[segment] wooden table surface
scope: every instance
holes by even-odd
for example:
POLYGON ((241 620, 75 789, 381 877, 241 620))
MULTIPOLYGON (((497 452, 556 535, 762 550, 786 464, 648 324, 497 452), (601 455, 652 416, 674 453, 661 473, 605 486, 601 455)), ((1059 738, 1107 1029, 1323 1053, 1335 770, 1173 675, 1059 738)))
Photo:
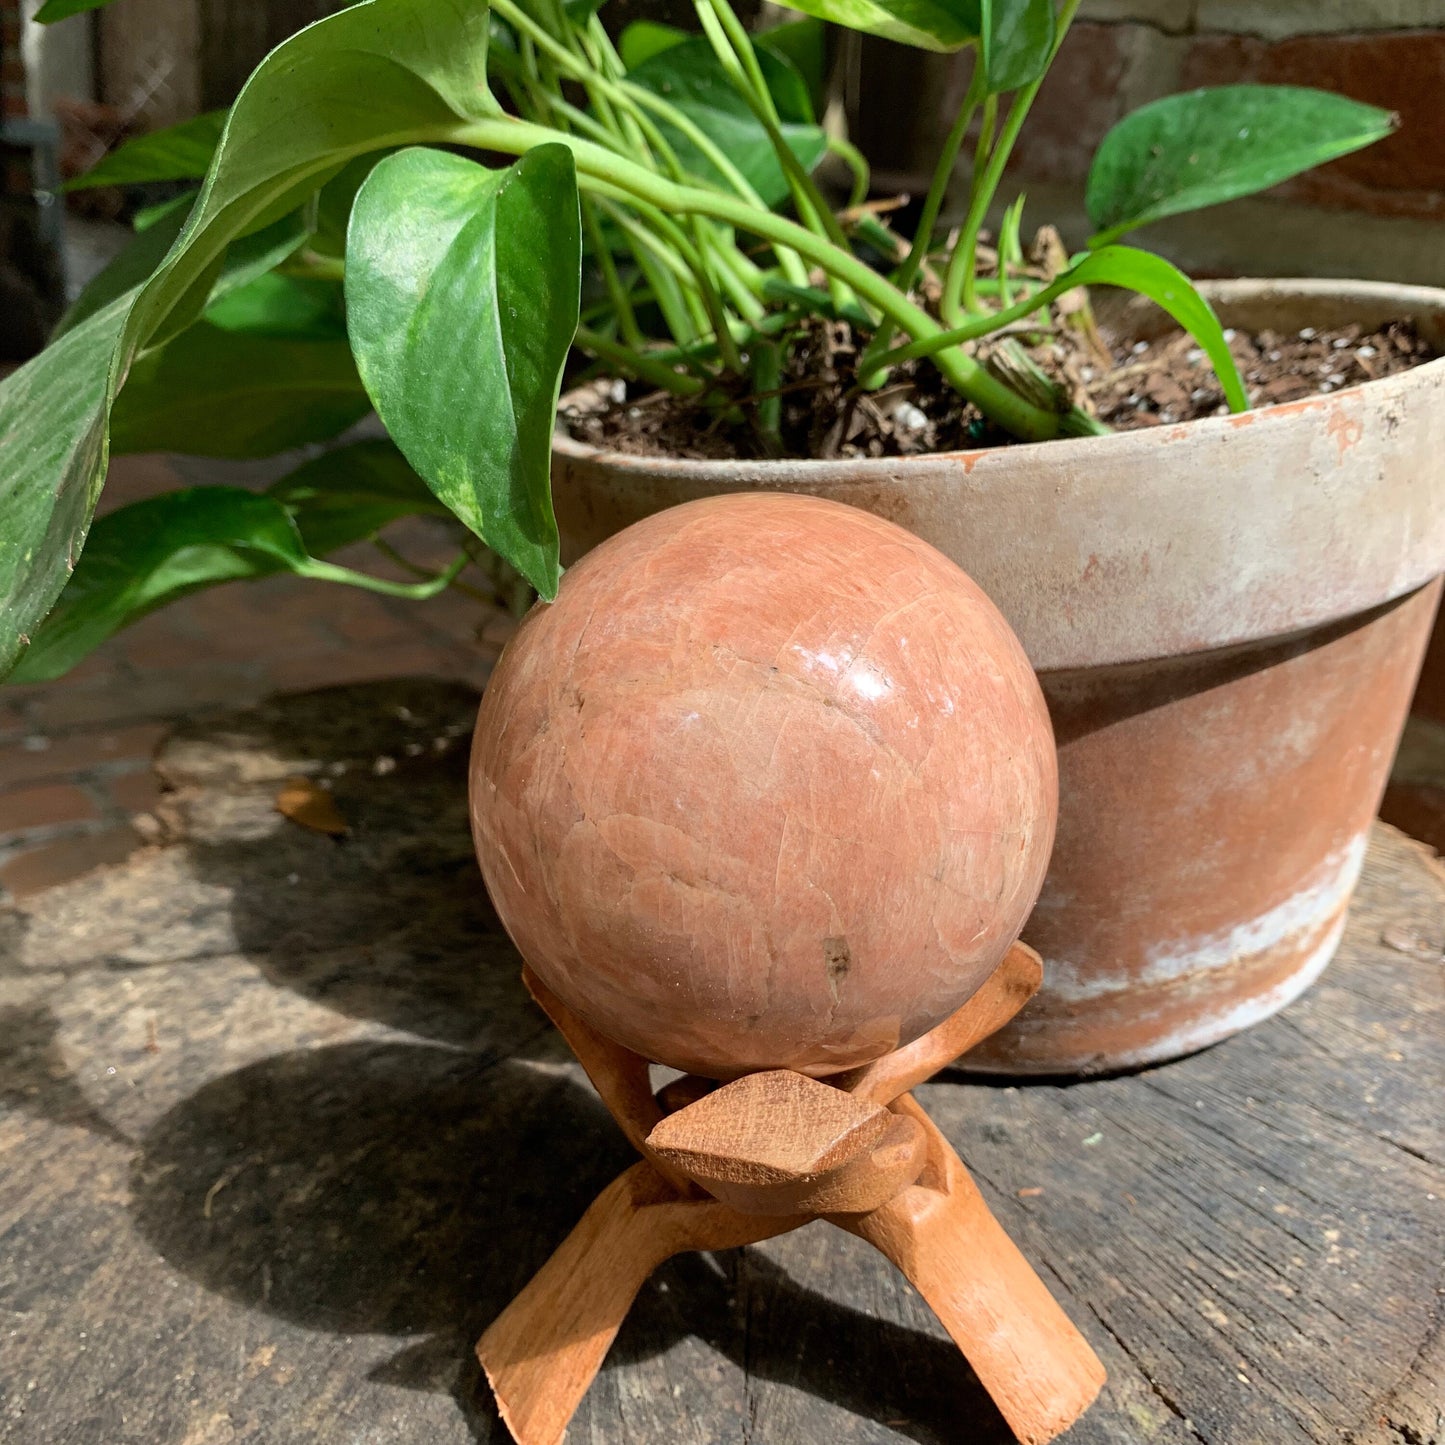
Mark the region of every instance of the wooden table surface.
MULTIPOLYGON (((45 893, 0 918, 0 1440, 40 1445, 504 1441, 470 1346, 630 1154, 573 1063, 518 984, 518 962, 486 904, 466 835, 463 765, 476 698, 460 688, 419 682, 337 690, 185 728, 164 749, 163 843, 119 867, 45 893), (280 780, 299 771, 327 777, 352 833, 340 840, 302 829, 273 811, 280 780)), ((1306 998, 1256 1030, 1178 1064, 1105 1081, 1016 1087, 945 1077, 919 1096, 974 1170, 993 1207, 1106 1362, 1111 1381, 1068 1445, 1292 1445, 1296 1442, 1415 1445, 1441 1440, 1445 1381, 1445 881, 1428 853, 1380 827, 1339 959, 1306 998)), ((850 1445, 861 1441, 994 1442, 1009 1438, 990 1404, 917 1297, 867 1247, 822 1224, 748 1251, 674 1261, 646 1289, 567 1438, 613 1445, 850 1445)))

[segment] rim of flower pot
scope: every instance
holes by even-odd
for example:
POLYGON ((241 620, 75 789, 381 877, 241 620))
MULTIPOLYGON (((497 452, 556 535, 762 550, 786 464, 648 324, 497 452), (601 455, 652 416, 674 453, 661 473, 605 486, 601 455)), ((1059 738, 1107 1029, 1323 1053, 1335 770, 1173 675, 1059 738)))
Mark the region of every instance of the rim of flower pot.
MULTIPOLYGON (((1039 671, 1099 666, 1194 653, 1309 630, 1403 597, 1445 570, 1445 289, 1378 282, 1250 279, 1207 283, 1202 287, 1224 323, 1279 330, 1413 319, 1442 355, 1406 372, 1333 392, 1244 413, 1086 438, 880 459, 704 461, 607 453, 559 432, 555 442, 559 520, 565 533, 588 533, 589 517, 576 515, 566 487, 586 476, 623 489, 615 525, 581 538, 585 547, 649 511, 725 490, 791 490, 830 496, 891 518, 933 543, 967 570, 1009 617, 1039 671)), ((1112 311, 1111 322, 1141 337, 1173 324, 1133 298, 1112 311)))

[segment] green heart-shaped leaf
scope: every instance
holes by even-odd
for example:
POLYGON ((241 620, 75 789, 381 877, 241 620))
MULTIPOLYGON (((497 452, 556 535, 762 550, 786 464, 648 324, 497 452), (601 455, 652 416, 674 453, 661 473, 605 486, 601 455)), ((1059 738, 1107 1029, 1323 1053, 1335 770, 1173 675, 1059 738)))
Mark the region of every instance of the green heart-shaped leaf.
POLYGON ((83 555, 62 596, 10 678, 16 682, 46 681, 62 675, 113 633, 151 611, 201 587, 303 567, 308 559, 295 524, 285 508, 270 498, 232 487, 204 487, 164 494, 120 509, 96 522, 83 555))
POLYGON ((804 81, 811 104, 812 116, 820 115, 826 107, 827 61, 827 27, 811 16, 770 27, 756 34, 753 41, 759 50, 769 52, 790 63, 804 81))
POLYGON ((628 71, 634 70, 655 56, 689 40, 688 33, 675 26, 648 20, 637 20, 628 24, 622 31, 618 41, 619 54, 628 71))
POLYGON ((206 174, 225 127, 228 111, 216 110, 127 141, 105 156, 87 172, 66 183, 64 190, 75 191, 110 185, 119 186, 167 181, 198 179, 206 174))
POLYGON ((1108 285, 1128 289, 1148 297, 1188 332, 1205 352, 1220 382, 1231 410, 1237 412, 1248 410, 1248 397, 1218 319, 1209 304, 1182 272, 1158 255, 1132 247, 1112 245, 1082 256, 1075 265, 1053 282, 1044 295, 1051 297, 1077 285, 1108 285))
POLYGON ((345 340, 347 336, 342 283, 338 280, 292 276, 273 270, 208 305, 204 320, 223 330, 264 337, 302 341, 345 340))
POLYGON ((980 51, 987 91, 1000 93, 1020 88, 1039 78, 1047 68, 1053 52, 1056 30, 1053 0, 973 0, 971 22, 980 38, 980 51))
POLYGON ((365 0, 303 30, 274 51, 252 75, 232 110, 205 183, 179 239, 144 286, 74 328, 0 386, 0 673, 9 668, 59 593, 81 549, 106 469, 108 412, 139 352, 200 313, 233 244, 289 214, 355 157, 386 148, 451 137, 466 121, 498 111, 485 82, 488 7, 464 0, 365 0))
POLYGON ((0 493, 4 522, 0 527, 0 671, 7 667, 29 642, 29 634, 45 615, 75 565, 106 466, 109 366, 135 294, 131 292, 113 301, 60 338, 0 384, 0 493))
POLYGON ((270 487, 266 493, 288 508, 309 554, 319 558, 352 543, 374 537, 394 521, 413 515, 450 516, 448 510, 436 499, 391 441, 376 439, 337 448, 309 462, 270 487))
MULTIPOLYGON (((118 255, 89 282, 59 322, 55 333, 58 337, 117 298, 145 282, 165 260, 185 224, 195 198, 192 193, 161 209, 118 255)), ((208 297, 213 303, 255 282, 297 251, 308 236, 299 213, 293 213, 267 227, 230 245, 208 297)), ((168 333, 191 321, 190 314, 174 315, 167 322, 168 333)))
POLYGON ((225 582, 258 578, 285 571, 308 575, 316 573, 315 558, 376 535, 392 522, 409 515, 445 512, 388 441, 365 441, 331 451, 297 469, 260 495, 232 487, 212 486, 169 493, 124 507, 96 522, 74 575, 11 677, 14 682, 46 681, 62 675, 111 635, 182 595, 225 582))
POLYGON ((371 410, 346 341, 277 339, 226 330, 203 321, 137 361, 111 415, 111 452, 168 451, 224 458, 257 458, 334 437, 371 410))
POLYGON ((1112 245, 1085 254, 1044 288, 1003 310, 974 319, 926 341, 909 343, 892 353, 892 360, 934 355, 942 349, 978 339, 1033 316, 1069 291, 1081 286, 1106 285, 1130 289, 1149 298, 1193 336, 1210 359, 1232 411, 1246 411, 1249 400, 1219 322, 1208 303, 1182 272, 1158 255, 1126 246, 1112 245))
POLYGON ((46 0, 32 18, 38 23, 49 24, 89 11, 102 8, 113 0, 46 0))
POLYGON ((579 206, 572 152, 564 145, 542 145, 502 172, 435 150, 408 149, 379 163, 356 197, 347 245, 346 298, 352 345, 363 380, 387 429, 414 468, 457 516, 528 579, 545 599, 555 596, 559 578, 558 539, 550 492, 550 453, 561 374, 579 316, 581 243, 579 206))
POLYGON ((136 232, 121 250, 85 285, 57 324, 54 335, 58 338, 121 297, 129 295, 146 282, 163 261, 183 229, 195 199, 195 192, 181 197, 147 217, 149 224, 136 232))
POLYGON ((1237 85, 1206 89, 1165 97, 1127 115, 1106 135, 1095 156, 1087 179, 1086 202, 1089 217, 1099 233, 1089 244, 1102 245, 1129 230, 1161 218, 1250 195, 1380 139, 1393 130, 1394 118, 1386 111, 1332 93, 1302 87, 1237 85))

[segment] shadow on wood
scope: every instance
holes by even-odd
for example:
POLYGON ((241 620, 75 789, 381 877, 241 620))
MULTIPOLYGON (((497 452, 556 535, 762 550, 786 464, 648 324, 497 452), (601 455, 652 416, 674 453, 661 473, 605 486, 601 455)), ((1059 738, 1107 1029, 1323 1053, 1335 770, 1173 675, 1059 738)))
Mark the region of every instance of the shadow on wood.
MULTIPOLYGON (((344 1045, 276 1056, 220 1077, 164 1115, 145 1136, 131 1172, 134 1220, 144 1237, 171 1265, 243 1305, 337 1334, 421 1335, 371 1375, 382 1383, 454 1394, 476 1440, 506 1439, 472 1355, 472 1342, 562 1239, 591 1195, 633 1156, 596 1098, 570 1078, 513 1061, 495 1062, 445 1048, 399 1044, 344 1045)), ((764 1257, 745 1251, 666 1264, 647 1287, 609 1357, 609 1369, 656 1356, 689 1334, 758 1375, 806 1390, 927 1445, 954 1440, 961 1419, 981 1445, 1013 1439, 986 1395, 948 1342, 881 1321, 798 1285, 764 1257), (771 1314, 808 1322, 804 1349, 795 1330, 777 1330, 757 1313, 763 1297, 771 1314)))
POLYGON ((450 1044, 526 1054, 535 1040, 551 1058, 560 1056, 543 1021, 513 984, 517 958, 492 909, 476 867, 467 818, 466 765, 478 694, 463 685, 414 679, 303 694, 222 719, 182 726, 163 746, 156 767, 173 794, 165 807, 184 843, 198 926, 223 927, 271 981, 339 1011, 450 1044), (276 798, 287 777, 321 779, 351 832, 345 839, 330 838, 298 826, 274 827, 276 798), (211 921, 216 887, 226 893, 225 918, 211 921), (354 700, 368 697, 371 710, 360 716, 354 700))

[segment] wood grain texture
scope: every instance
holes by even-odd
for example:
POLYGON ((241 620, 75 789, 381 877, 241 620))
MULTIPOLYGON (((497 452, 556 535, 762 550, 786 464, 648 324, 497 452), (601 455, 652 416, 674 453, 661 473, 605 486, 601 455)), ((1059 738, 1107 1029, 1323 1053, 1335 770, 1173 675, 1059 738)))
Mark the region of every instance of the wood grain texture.
POLYGON ((648 1139, 654 1149, 688 1167, 760 1184, 790 1183, 834 1169, 876 1143, 887 1124, 887 1110, 820 1082, 789 1071, 772 1071, 746 1076, 713 1092, 681 1112, 670 1115, 653 1129, 648 1139))
POLYGON ((847 1094, 832 1086, 788 1071, 773 1071, 741 1078, 710 1093, 663 1119, 647 1137, 648 1155, 678 1171, 736 1210, 773 1216, 867 1211, 876 1208, 918 1177, 926 1162, 927 1139, 916 1120, 847 1094))
MULTIPOLYGON (((523 985, 559 1031, 626 1138, 639 1153, 658 1164, 648 1142, 648 1136, 664 1115, 652 1088, 648 1062, 605 1037, 574 1012, 528 968, 522 968, 523 985)), ((682 1177, 675 1174, 663 1163, 660 1171, 675 1184, 683 1185, 682 1177)))
POLYGON ((921 1128, 929 1142, 928 1167, 921 1179, 871 1213, 839 1217, 834 1222, 875 1246, 898 1267, 940 1320, 1022 1445, 1044 1445, 1082 1415, 1105 1383, 1102 1364, 990 1210, 955 1151, 909 1094, 896 1105, 921 1128))
MULTIPOLYGON (((472 1345, 635 1156, 518 980, 518 960, 477 892, 464 802, 465 754, 476 699, 458 690, 419 684, 338 690, 191 727, 163 753, 172 844, 0 914, 0 1433, 5 1445, 409 1445, 504 1441, 472 1345), (326 777, 353 833, 341 842, 290 825, 271 807, 280 781, 296 773, 326 777)), ((988 1205, 1105 1361, 1111 1381, 1066 1445, 1402 1445, 1440 1437, 1445 1360, 1441 1323, 1445 1229, 1445 885, 1421 849, 1379 828, 1339 958, 1309 995, 1260 1028, 1170 1067, 1083 1084, 1006 1087, 947 1074, 918 1098, 964 1158, 988 1205)), ((812 1227, 738 1251, 665 1262, 642 1289, 567 1437, 581 1445, 1000 1444, 1008 1429, 924 1303, 874 1249, 833 1228, 812 1227)))
POLYGON ((674 1254, 696 1250, 702 1240, 712 1249, 738 1248, 793 1228, 797 1220, 747 1217, 713 1200, 685 1199, 646 1162, 639 1162, 604 1189, 563 1243, 484 1334, 476 1350, 511 1435, 529 1445, 558 1445, 639 1292, 657 1267, 674 1254))
MULTIPOLYGON (((645 1157, 596 1199, 575 1229, 511 1304, 488 1327, 476 1349, 503 1420, 517 1445, 559 1445, 640 1288, 659 1263, 674 1254, 729 1249, 826 1218, 879 1248, 932 1308, 1022 1445, 1045 1445, 1072 1425, 1095 1399, 1106 1378, 1102 1363, 996 1220, 950 1144, 908 1094, 893 1095, 927 1057, 935 1069, 948 1061, 955 1042, 983 1037, 1013 1016, 1039 985, 1039 958, 1016 945, 976 996, 910 1048, 896 1067, 858 1070, 859 1094, 784 1069, 751 1074, 672 1106, 648 1090, 648 1062, 599 1034, 525 967, 522 981, 566 1038, 624 1134, 645 1157), (639 1143, 640 1130, 660 1111, 663 1115, 639 1143), (869 1100, 869 1089, 882 1093, 888 1106, 869 1100), (756 1221, 780 1220, 776 1231, 756 1221)), ((672 1092, 691 1095, 690 1075, 672 1092)))

